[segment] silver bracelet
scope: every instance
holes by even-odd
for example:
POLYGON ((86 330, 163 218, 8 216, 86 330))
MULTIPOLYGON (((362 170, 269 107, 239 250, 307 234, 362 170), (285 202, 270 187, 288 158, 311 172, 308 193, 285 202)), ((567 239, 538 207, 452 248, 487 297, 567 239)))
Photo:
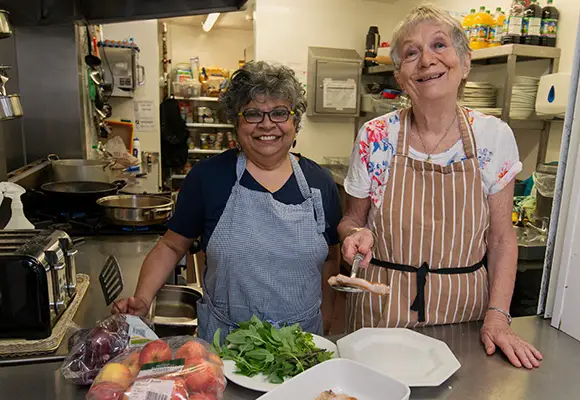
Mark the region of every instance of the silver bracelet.
POLYGON ((495 307, 488 307, 488 311, 496 311, 502 314, 506 317, 508 321, 508 325, 512 326, 511 325, 513 320, 509 312, 507 312, 499 308, 495 307))

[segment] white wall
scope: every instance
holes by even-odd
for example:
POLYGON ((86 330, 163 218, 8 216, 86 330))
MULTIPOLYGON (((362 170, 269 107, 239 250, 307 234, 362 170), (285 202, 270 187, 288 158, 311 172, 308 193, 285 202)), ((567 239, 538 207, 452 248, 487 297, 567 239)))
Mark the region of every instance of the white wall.
MULTIPOLYGON (((291 2, 280 0, 257 0, 255 25, 256 33, 256 59, 279 62, 289 65, 298 71, 306 70, 308 46, 318 46, 356 49, 363 57, 365 37, 369 26, 378 25, 382 41, 389 41, 396 25, 413 6, 419 4, 423 0, 400 0, 392 3, 387 0, 298 0, 291 2)), ((325 156, 349 156, 354 138, 354 120, 347 118, 313 118, 305 117, 298 141, 297 150, 320 163, 325 156)), ((574 40, 580 8, 577 0, 556 0, 555 6, 559 8, 561 16, 558 46, 562 48, 560 71, 570 71, 574 46, 574 40)), ((518 131, 516 135, 525 169, 519 177, 527 177, 535 168, 539 131, 518 131)), ((457 13, 468 12, 470 8, 479 8, 482 4, 493 10, 498 6, 505 10, 512 4, 510 0, 481 1, 477 0, 430 0, 442 7, 457 13)), ((548 149, 548 161, 558 159, 562 124, 554 122, 548 149)), ((518 67, 518 74, 539 75, 547 69, 547 62, 538 62, 518 67)), ((476 74, 479 81, 500 75, 500 67, 486 67, 476 74)))
MULTIPOLYGON (((365 38, 369 26, 374 25, 379 26, 380 32, 387 31, 392 20, 389 16, 392 10, 390 5, 384 2, 361 0, 296 0, 292 1, 276 0, 257 0, 255 21, 256 37, 256 59, 286 64, 298 71, 306 71, 308 47, 313 46, 355 49, 363 57, 364 53, 365 38)), ((303 128, 299 134, 296 150, 318 162, 323 162, 323 157, 330 156, 348 157, 351 151, 354 137, 354 120, 350 118, 339 118, 303 117, 303 128)))
POLYGON ((137 88, 134 98, 110 98, 109 102, 113 108, 112 120, 128 119, 134 122, 133 100, 148 101, 154 101, 156 124, 155 130, 143 132, 135 132, 135 136, 139 137, 142 151, 153 152, 160 152, 159 102, 159 89, 160 65, 158 35, 158 25, 156 20, 141 21, 110 24, 103 25, 104 39, 121 40, 132 37, 140 48, 139 63, 145 67, 146 73, 146 80, 145 85, 137 88))
POLYGON ((167 20, 169 32, 169 45, 168 47, 169 57, 174 68, 178 63, 185 63, 189 64, 191 56, 199 56, 201 66, 218 66, 227 68, 233 71, 238 68, 238 61, 244 59, 244 49, 253 45, 254 41, 254 35, 252 30, 246 30, 230 29, 215 27, 209 32, 204 32, 202 28, 197 24, 187 25, 183 23, 177 23, 167 20))

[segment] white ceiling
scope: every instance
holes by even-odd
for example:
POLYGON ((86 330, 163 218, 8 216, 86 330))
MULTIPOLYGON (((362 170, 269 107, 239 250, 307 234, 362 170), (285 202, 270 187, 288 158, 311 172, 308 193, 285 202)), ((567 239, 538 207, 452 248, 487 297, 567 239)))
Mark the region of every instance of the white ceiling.
MULTIPOLYGON (((252 17, 251 8, 249 10, 236 12, 222 13, 212 29, 224 29, 253 30, 253 22, 251 18, 252 17)), ((188 16, 164 19, 162 21, 170 24, 174 24, 200 27, 207 15, 194 15, 192 16, 188 16)))

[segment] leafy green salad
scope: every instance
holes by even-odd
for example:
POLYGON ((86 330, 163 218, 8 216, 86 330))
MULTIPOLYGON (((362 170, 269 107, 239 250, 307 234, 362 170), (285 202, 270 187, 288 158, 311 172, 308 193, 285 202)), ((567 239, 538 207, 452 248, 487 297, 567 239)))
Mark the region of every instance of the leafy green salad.
POLYGON ((267 322, 260 321, 257 317, 253 316, 251 320, 239 324, 240 328, 233 331, 227 336, 224 345, 220 345, 220 329, 216 331, 212 345, 218 354, 225 360, 234 360, 239 374, 250 377, 261 373, 268 377, 269 383, 282 383, 286 377, 292 377, 319 363, 333 358, 334 353, 315 347, 312 334, 303 332, 299 324, 284 327, 277 329, 267 322))

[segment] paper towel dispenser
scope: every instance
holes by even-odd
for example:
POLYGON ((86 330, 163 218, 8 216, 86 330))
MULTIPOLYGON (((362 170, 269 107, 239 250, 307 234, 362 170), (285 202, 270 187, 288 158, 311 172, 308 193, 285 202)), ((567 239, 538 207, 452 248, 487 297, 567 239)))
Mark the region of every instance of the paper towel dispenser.
POLYGON ((571 75, 570 73, 557 73, 553 74, 545 75, 541 77, 536 98, 536 112, 538 115, 565 116, 568 99, 570 85, 571 75))
POLYGON ((354 117, 359 115, 360 99, 360 85, 362 69, 362 59, 355 50, 317 47, 309 47, 307 77, 307 99, 308 103, 307 116, 331 116, 354 117))

